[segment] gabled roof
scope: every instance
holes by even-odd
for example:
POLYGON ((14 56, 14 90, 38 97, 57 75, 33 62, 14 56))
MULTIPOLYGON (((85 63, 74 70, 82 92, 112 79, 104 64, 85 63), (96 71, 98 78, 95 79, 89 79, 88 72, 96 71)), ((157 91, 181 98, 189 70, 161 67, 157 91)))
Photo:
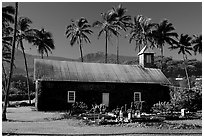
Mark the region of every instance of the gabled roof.
POLYGON ((111 64, 91 63, 63 61, 48 60, 42 59, 35 59, 34 62, 34 79, 36 80, 41 79, 39 80, 60 81, 67 81, 88 82, 105 82, 126 83, 145 83, 166 84, 170 84, 170 83, 163 73, 162 73, 160 69, 144 68, 138 65, 129 65, 111 64))
POLYGON ((145 53, 155 53, 152 49, 146 46, 138 53, 138 56, 145 53))

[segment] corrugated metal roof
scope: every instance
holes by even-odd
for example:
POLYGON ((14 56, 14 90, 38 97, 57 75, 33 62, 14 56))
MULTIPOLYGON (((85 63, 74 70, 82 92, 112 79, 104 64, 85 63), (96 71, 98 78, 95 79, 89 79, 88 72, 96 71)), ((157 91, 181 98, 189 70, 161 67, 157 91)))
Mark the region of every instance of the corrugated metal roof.
POLYGON ((37 79, 44 80, 65 81, 69 81, 90 82, 108 82, 129 83, 147 83, 166 84, 170 84, 169 80, 167 79, 160 69, 146 68, 144 68, 138 65, 129 65, 111 64, 91 63, 63 61, 48 60, 42 59, 35 59, 34 62, 34 79, 37 80, 37 79))

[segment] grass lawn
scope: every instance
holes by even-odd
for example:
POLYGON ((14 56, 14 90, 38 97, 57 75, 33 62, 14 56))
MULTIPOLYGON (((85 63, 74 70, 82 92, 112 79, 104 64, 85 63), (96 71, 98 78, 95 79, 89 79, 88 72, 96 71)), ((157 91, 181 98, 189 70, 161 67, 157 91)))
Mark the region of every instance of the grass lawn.
MULTIPOLYGON (((19 135, 17 134, 28 135, 183 135, 202 135, 202 128, 190 129, 178 129, 164 128, 160 127, 160 128, 152 126, 147 126, 143 127, 142 124, 140 127, 137 123, 133 123, 118 125, 107 125, 103 126, 93 125, 87 125, 83 120, 75 119, 76 118, 68 119, 63 119, 62 116, 63 113, 57 112, 42 112, 34 111, 29 107, 21 107, 17 108, 8 108, 8 112, 7 115, 8 121, 2 123, 2 131, 3 135, 8 134, 12 134, 19 135)), ((179 121, 169 121, 164 123, 181 123, 194 124, 202 126, 202 120, 185 120, 179 121)))

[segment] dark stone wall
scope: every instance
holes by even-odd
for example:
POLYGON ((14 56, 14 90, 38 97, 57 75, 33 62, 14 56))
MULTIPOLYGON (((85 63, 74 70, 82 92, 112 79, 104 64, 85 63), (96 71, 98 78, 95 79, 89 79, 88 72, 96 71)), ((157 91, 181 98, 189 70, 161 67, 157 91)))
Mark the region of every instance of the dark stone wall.
POLYGON ((91 105, 95 103, 98 104, 102 103, 102 93, 109 93, 109 108, 112 109, 118 107, 124 106, 126 103, 128 108, 130 107, 131 102, 133 102, 134 92, 141 92, 142 101, 146 101, 143 104, 143 110, 147 111, 151 108, 153 104, 158 102, 159 101, 167 101, 170 99, 168 87, 162 86, 158 84, 136 84, 114 83, 91 83, 77 82, 55 81, 41 81, 41 89, 39 94, 38 95, 38 110, 48 111, 53 110, 69 110, 71 106, 72 105, 67 103, 67 92, 70 91, 76 91, 76 101, 81 102, 81 101, 85 103, 91 108, 91 105))

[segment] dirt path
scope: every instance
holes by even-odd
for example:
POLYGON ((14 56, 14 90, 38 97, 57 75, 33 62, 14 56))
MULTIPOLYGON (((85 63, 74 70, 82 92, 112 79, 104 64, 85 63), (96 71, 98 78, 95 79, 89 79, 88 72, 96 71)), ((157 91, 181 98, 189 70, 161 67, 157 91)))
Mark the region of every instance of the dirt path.
POLYGON ((28 122, 45 121, 50 119, 48 118, 56 118, 60 117, 60 113, 58 112, 43 112, 35 111, 34 107, 20 107, 18 108, 8 108, 7 115, 7 119, 10 121, 24 122, 28 122))
POLYGON ((202 129, 181 130, 161 129, 152 128, 134 127, 111 126, 93 126, 84 125, 80 120, 72 119, 67 119, 57 120, 61 117, 59 112, 42 112, 32 111, 31 108, 25 107, 21 107, 19 108, 9 108, 8 111, 7 118, 11 121, 3 122, 2 123, 2 131, 3 135, 9 134, 12 135, 12 134, 17 135, 183 135, 181 134, 190 135, 201 135, 202 131, 202 129))

